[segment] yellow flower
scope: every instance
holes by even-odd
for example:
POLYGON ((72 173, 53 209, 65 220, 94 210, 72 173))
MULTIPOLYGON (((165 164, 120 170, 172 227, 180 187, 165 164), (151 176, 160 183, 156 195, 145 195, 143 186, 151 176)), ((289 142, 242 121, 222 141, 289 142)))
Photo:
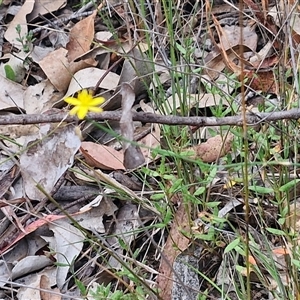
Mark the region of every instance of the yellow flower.
POLYGON ((101 112, 104 110, 98 106, 101 104, 106 100, 102 97, 97 97, 93 98, 93 94, 86 89, 81 90, 83 91, 78 92, 77 98, 73 97, 68 97, 63 100, 66 102, 74 106, 70 111, 70 115, 75 115, 76 113, 79 119, 84 119, 87 114, 89 111, 94 112, 101 112))

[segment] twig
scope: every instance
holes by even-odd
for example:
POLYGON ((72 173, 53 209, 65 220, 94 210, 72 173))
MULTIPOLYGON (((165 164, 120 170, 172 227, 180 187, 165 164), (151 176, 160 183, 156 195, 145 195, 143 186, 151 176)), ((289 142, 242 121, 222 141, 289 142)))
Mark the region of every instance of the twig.
MULTIPOLYGON (((58 27, 63 25, 69 21, 77 18, 81 18, 86 17, 92 14, 94 12, 92 11, 86 11, 88 12, 75 13, 67 17, 55 20, 48 24, 43 25, 31 24, 30 25, 30 26, 34 26, 38 27, 32 30, 31 30, 34 36, 40 32, 45 29, 50 29, 51 31, 52 27, 50 26, 54 26, 58 27)), ((49 23, 49 20, 48 21, 49 23)))
MULTIPOLYGON (((51 24, 41 25, 34 24, 30 24, 31 26, 35 26, 38 28, 33 29, 32 32, 34 35, 39 33, 40 32, 44 29, 52 29, 51 26, 61 26, 68 22, 69 21, 74 19, 86 17, 90 15, 95 11, 93 10, 88 11, 95 6, 93 1, 91 1, 88 3, 80 9, 69 16, 67 17, 58 19, 51 22, 51 24)), ((100 11, 110 9, 107 7, 102 7, 100 3, 97 9, 100 11)), ((115 7, 116 7, 122 4, 121 2, 110 6, 115 7)))
MULTIPOLYGON (((239 126, 243 126, 243 119, 241 115, 216 118, 217 117, 187 117, 168 115, 161 115, 153 113, 137 112, 133 111, 133 121, 140 121, 144 123, 154 123, 172 125, 208 126, 232 125, 239 126)), ((70 123, 73 122, 78 122, 77 116, 66 116, 65 112, 48 115, 39 114, 19 115, 14 115, 0 116, 0 125, 9 125, 20 124, 25 125, 29 124, 50 123, 57 123, 64 119, 64 122, 70 123)), ((265 121, 265 122, 276 121, 286 119, 295 120, 300 118, 300 109, 291 109, 291 110, 271 112, 269 113, 251 113, 246 114, 246 121, 248 126, 253 126, 265 121)), ((87 120, 101 121, 112 120, 120 120, 121 116, 121 111, 105 111, 99 114, 95 113, 88 114, 87 120)))

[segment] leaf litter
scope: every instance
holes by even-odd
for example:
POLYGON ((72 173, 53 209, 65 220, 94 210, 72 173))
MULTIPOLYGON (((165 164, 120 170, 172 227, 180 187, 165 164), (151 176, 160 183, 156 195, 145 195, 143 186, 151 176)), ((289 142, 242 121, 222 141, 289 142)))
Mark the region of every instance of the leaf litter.
MULTIPOLYGON (((68 114, 69 108, 65 106, 64 97, 74 97, 84 89, 88 89, 97 97, 105 97, 105 103, 101 106, 106 110, 123 110, 120 122, 98 123, 88 120, 74 124, 42 124, 1 127, 0 178, 1 205, 0 282, 2 299, 93 299, 86 288, 93 292, 110 283, 118 290, 135 292, 139 290, 138 277, 145 289, 144 299, 196 299, 200 294, 221 299, 217 289, 209 285, 214 279, 217 287, 225 286, 227 295, 235 291, 230 281, 236 260, 229 248, 242 252, 236 232, 219 226, 218 219, 227 218, 236 224, 242 238, 249 228, 254 237, 251 243, 252 255, 246 258, 251 264, 251 276, 257 267, 267 271, 266 257, 272 257, 280 271, 279 275, 286 287, 284 262, 291 253, 291 245, 279 248, 279 238, 275 236, 268 249, 263 245, 266 237, 260 234, 255 217, 261 209, 254 200, 251 204, 251 217, 247 225, 244 219, 244 202, 238 173, 229 174, 224 165, 228 157, 239 160, 241 152, 233 148, 234 135, 223 128, 183 128, 176 141, 181 151, 191 153, 185 159, 220 166, 220 172, 213 168, 206 174, 201 174, 204 185, 192 182, 189 191, 194 200, 208 189, 210 200, 205 207, 200 205, 195 212, 179 187, 182 180, 179 174, 165 174, 166 166, 175 164, 164 157, 166 146, 161 126, 132 122, 132 110, 159 114, 158 105, 149 101, 149 95, 160 97, 163 110, 179 114, 210 116, 215 110, 224 115, 230 109, 240 110, 239 98, 227 101, 236 90, 230 84, 244 76, 249 89, 262 93, 278 93, 274 73, 270 69, 278 64, 279 35, 281 6, 266 7, 268 14, 255 10, 252 15, 244 14, 244 27, 238 26, 237 7, 220 2, 212 6, 206 0, 206 12, 198 16, 205 26, 194 25, 192 30, 199 33, 192 42, 200 46, 188 55, 194 60, 192 65, 204 66, 204 74, 199 77, 197 68, 192 69, 192 78, 189 90, 174 91, 167 46, 152 40, 155 52, 154 65, 148 58, 150 47, 142 41, 133 40, 130 31, 140 26, 137 15, 132 20, 125 5, 107 0, 107 6, 90 2, 77 10, 65 1, 27 1, 18 6, 12 1, 3 1, 0 16, 7 26, 1 43, 0 108, 2 115, 27 114, 53 114, 61 110, 68 114), (257 27, 262 24, 274 35, 273 44, 266 40, 261 44, 262 36, 257 27), (215 230, 225 233, 212 252, 210 243, 215 230), (223 205, 216 217, 208 203, 223 205), (104 16, 114 21, 115 27, 112 31, 103 20, 104 16), (190 135, 190 145, 180 145, 186 132, 190 135), (224 94, 213 94, 214 85, 220 86, 224 94), (163 96, 156 94, 158 85, 164 87, 163 96), (162 207, 167 209, 173 220, 162 213, 162 207), (232 14, 231 20, 225 17, 226 10, 232 14), (188 106, 182 107, 182 99, 187 99, 188 106), (57 14, 50 22, 49 13, 57 14)), ((287 225, 290 230, 297 231, 299 227, 298 204, 290 204, 287 225)), ((272 205, 264 203, 267 225, 271 231, 279 233, 275 225, 277 213, 272 205)), ((299 45, 299 15, 290 10, 294 44, 299 45)), ((173 69, 180 73, 187 60, 186 49, 177 42, 178 65, 173 69)), ((255 168, 250 176, 261 189, 268 190, 267 182, 255 168)), ((157 33, 164 32, 162 8, 157 2, 153 22, 160 20, 157 33)), ((278 289, 277 282, 268 274, 270 290, 278 289)), ((258 295, 267 289, 253 288, 253 293, 258 295)), ((252 1, 246 0, 249 6, 259 8, 252 1)), ((248 276, 243 265, 240 275, 248 276)), ((292 62, 286 61, 286 66, 290 71, 292 62)), ((189 9, 179 6, 183 13, 189 9)), ((196 166, 190 173, 198 173, 196 166)), ((274 299, 267 290, 268 299, 274 299)), ((254 275, 252 281, 260 283, 254 275)))

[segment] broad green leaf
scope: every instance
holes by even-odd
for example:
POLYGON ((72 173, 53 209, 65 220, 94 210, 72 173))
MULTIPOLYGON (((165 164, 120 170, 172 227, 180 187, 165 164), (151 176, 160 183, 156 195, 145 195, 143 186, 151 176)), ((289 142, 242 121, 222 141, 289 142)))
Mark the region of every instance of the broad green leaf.
POLYGON ((238 246, 240 242, 240 238, 238 238, 232 241, 232 242, 227 245, 224 251, 224 255, 225 254, 229 252, 236 248, 237 244, 238 246))
POLYGON ((300 268, 300 261, 295 259, 292 259, 292 263, 298 268, 300 268))
POLYGON ((260 194, 269 194, 274 192, 275 191, 271 188, 264 187, 258 186, 249 186, 248 189, 256 192, 260 194))
POLYGON ((4 67, 5 74, 7 79, 9 79, 13 81, 14 81, 16 80, 16 76, 14 71, 10 65, 6 64, 4 67))
POLYGON ((151 200, 160 200, 165 198, 165 194, 163 193, 159 193, 151 195, 151 200))
POLYGON ((284 192, 291 190, 299 181, 300 183, 300 179, 296 179, 292 180, 285 184, 279 188, 279 191, 284 192))
POLYGON ((266 228, 266 230, 273 234, 285 236, 287 234, 283 231, 278 229, 271 228, 267 227, 269 228, 266 228))
POLYGON ((205 192, 206 188, 207 187, 202 186, 200 187, 194 192, 194 196, 198 196, 203 194, 205 192))

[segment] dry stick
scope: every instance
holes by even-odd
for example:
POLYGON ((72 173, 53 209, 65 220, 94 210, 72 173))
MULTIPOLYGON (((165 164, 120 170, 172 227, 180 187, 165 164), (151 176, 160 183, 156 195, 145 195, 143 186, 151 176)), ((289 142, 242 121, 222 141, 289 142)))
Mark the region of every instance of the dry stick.
MULTIPOLYGON (((153 113, 137 112, 133 110, 133 121, 140 121, 144 123, 154 123, 172 125, 208 126, 232 125, 235 126, 243 126, 243 116, 240 115, 216 118, 218 117, 187 117, 168 115, 161 115, 153 113)), ((65 112, 49 115, 37 114, 0 116, 0 125, 9 125, 20 124, 25 125, 29 124, 52 123, 57 123, 64 119, 64 122, 70 123, 78 120, 76 116, 66 116, 65 112)), ((291 109, 291 110, 271 112, 269 113, 251 113, 246 114, 246 122, 248 126, 253 126, 265 121, 268 122, 286 119, 295 120, 300 118, 300 109, 291 109)), ((93 113, 88 114, 87 119, 97 121, 115 120, 116 121, 120 120, 121 116, 121 111, 105 111, 99 114, 93 113)))

